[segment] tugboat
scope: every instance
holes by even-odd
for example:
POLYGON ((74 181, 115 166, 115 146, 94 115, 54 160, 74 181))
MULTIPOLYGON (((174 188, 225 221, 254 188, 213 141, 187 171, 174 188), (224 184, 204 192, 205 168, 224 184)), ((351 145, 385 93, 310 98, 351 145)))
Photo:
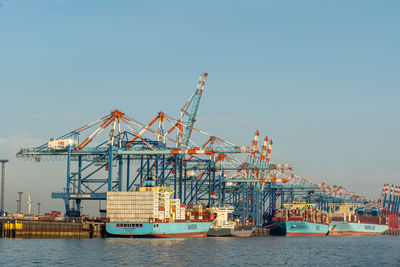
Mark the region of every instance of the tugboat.
POLYGON ((237 221, 229 220, 228 214, 232 213, 234 209, 224 208, 217 208, 213 207, 210 211, 216 214, 216 222, 211 227, 207 235, 211 237, 247 237, 251 236, 253 231, 255 227, 252 223, 246 222, 248 223, 241 224, 237 221))

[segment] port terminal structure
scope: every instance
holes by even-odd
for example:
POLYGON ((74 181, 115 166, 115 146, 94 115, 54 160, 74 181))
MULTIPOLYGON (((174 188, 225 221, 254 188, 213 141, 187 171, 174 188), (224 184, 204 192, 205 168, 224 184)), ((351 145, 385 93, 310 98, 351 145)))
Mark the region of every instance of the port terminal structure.
POLYGON ((250 145, 236 145, 226 140, 194 127, 200 102, 208 74, 204 73, 200 77, 194 92, 180 110, 180 115, 177 119, 160 111, 149 123, 144 124, 116 109, 100 119, 76 129, 35 148, 23 148, 16 154, 17 158, 26 158, 39 162, 44 159, 50 160, 62 158, 66 160, 66 185, 63 192, 52 192, 52 198, 64 199, 66 216, 81 216, 81 201, 86 200, 106 200, 107 191, 132 191, 143 185, 147 177, 152 177, 157 184, 174 190, 174 198, 178 198, 187 205, 203 203, 209 206, 234 207, 233 217, 244 222, 254 222, 258 227, 269 223, 276 208, 300 199, 309 203, 316 203, 319 209, 329 210, 329 203, 350 202, 368 202, 373 201, 339 186, 330 186, 326 184, 317 184, 293 174, 290 164, 277 164, 270 161, 273 142, 266 137, 260 150, 258 145, 259 134, 258 129, 250 145))

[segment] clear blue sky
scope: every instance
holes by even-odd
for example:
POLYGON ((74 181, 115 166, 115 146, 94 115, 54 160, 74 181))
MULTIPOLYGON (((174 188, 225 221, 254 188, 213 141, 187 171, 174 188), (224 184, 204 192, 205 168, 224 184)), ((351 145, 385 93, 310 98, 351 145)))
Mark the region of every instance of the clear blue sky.
POLYGON ((0 0, 0 73, 1 105, 0 157, 12 160, 7 167, 7 208, 15 211, 16 191, 31 191, 33 200, 44 202, 43 211, 62 207, 62 200, 50 202, 50 192, 60 190, 65 186, 65 163, 34 163, 15 160, 15 154, 20 147, 37 145, 94 120, 116 108, 143 122, 148 122, 160 109, 174 116, 193 90, 200 73, 209 71, 209 77, 198 115, 197 127, 227 138, 237 144, 249 144, 256 129, 260 130, 262 139, 266 134, 274 140, 272 161, 293 164, 296 174, 315 181, 346 186, 350 189, 371 197, 377 197, 384 182, 400 183, 399 145, 400 85, 400 1, 340 1, 307 0, 301 1, 103 1, 51 0, 0 0))

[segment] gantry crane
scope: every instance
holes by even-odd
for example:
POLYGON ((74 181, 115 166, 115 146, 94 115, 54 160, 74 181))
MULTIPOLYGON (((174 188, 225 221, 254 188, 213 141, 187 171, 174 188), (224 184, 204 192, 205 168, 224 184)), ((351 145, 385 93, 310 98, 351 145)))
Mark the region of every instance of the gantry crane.
POLYGON ((257 130, 251 146, 238 146, 224 139, 194 127, 201 97, 208 74, 204 73, 200 77, 195 91, 181 109, 180 116, 177 120, 161 111, 148 123, 144 124, 123 112, 116 109, 101 118, 35 148, 23 148, 17 153, 17 157, 33 159, 38 162, 43 158, 67 157, 66 186, 63 192, 52 192, 52 198, 60 198, 64 200, 67 216, 80 216, 81 200, 106 200, 106 191, 134 191, 148 177, 153 177, 157 185, 164 185, 174 190, 174 198, 180 198, 182 203, 191 204, 200 202, 213 206, 235 206, 234 216, 243 220, 252 219, 260 226, 269 220, 278 204, 282 205, 302 197, 310 201, 319 201, 325 205, 321 198, 350 196, 355 198, 355 194, 338 187, 333 191, 326 186, 313 183, 292 173, 292 167, 288 164, 276 164, 271 162, 272 141, 266 136, 261 150, 258 149, 259 130, 257 130), (70 207, 71 201, 76 205, 75 209, 70 207))

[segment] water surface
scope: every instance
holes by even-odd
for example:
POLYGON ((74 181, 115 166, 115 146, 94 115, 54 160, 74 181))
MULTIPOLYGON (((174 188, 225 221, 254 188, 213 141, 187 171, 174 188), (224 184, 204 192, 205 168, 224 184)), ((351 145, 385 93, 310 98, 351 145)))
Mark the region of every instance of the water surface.
POLYGON ((267 237, 233 238, 165 239, 130 239, 118 238, 96 239, 0 239, 0 266, 148 266, 159 265, 192 266, 204 265, 209 266, 339 266, 400 266, 400 236, 368 236, 332 237, 328 236, 320 237, 267 237))

